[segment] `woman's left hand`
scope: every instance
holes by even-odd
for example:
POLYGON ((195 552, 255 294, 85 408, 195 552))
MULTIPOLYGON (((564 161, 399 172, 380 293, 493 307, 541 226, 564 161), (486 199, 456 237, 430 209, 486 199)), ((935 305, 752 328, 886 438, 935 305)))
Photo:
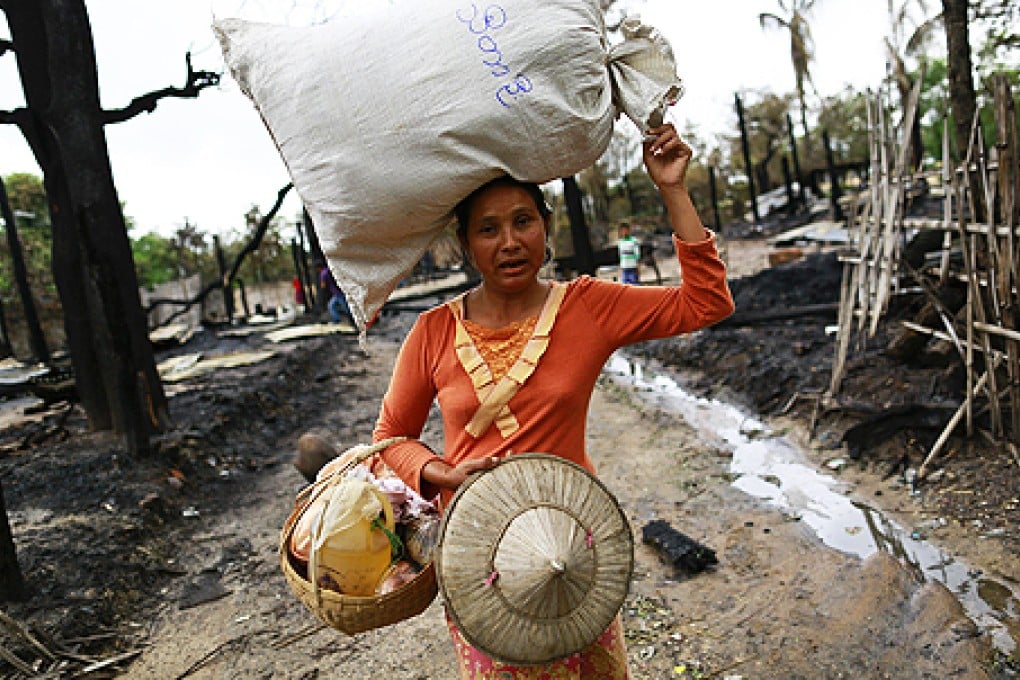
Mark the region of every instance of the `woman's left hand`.
POLYGON ((672 123, 667 123, 659 127, 646 131, 646 137, 654 137, 654 141, 646 141, 643 146, 643 159, 649 176, 659 189, 676 188, 685 189, 686 176, 692 152, 691 148, 681 139, 672 123))

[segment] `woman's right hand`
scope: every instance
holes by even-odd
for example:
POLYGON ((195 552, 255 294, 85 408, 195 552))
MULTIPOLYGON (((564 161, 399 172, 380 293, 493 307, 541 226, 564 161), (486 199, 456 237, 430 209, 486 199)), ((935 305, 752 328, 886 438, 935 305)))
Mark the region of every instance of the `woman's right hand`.
POLYGON ((471 459, 463 461, 456 466, 452 466, 441 460, 434 460, 425 465, 421 474, 423 480, 439 488, 451 490, 456 490, 468 477, 477 472, 492 469, 499 463, 499 458, 492 455, 477 459, 471 459))
POLYGON ((681 138, 672 123, 667 123, 659 127, 647 130, 648 139, 643 146, 643 158, 648 175, 661 191, 677 188, 686 190, 685 184, 687 171, 692 155, 692 150, 681 138))

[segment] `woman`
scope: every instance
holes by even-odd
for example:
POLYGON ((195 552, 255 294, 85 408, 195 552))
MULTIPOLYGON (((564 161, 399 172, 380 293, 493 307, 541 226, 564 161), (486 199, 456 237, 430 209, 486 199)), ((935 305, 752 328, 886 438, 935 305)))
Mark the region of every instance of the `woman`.
MULTIPOLYGON (((713 236, 703 227, 684 184, 692 152, 669 124, 649 131, 654 138, 642 149, 646 171, 659 189, 668 210, 684 281, 677 287, 633 287, 583 276, 565 285, 537 278, 544 261, 551 214, 538 187, 503 177, 483 186, 457 205, 458 236, 482 277, 480 286, 420 316, 402 346, 373 437, 375 441, 400 435, 410 438, 385 450, 383 460, 406 482, 425 496, 446 503, 470 474, 495 467, 500 458, 518 451, 556 454, 596 472, 585 450, 585 424, 591 394, 604 363, 617 348, 631 343, 694 331, 726 317, 734 310, 722 262, 718 257, 713 236), (444 422, 444 451, 441 457, 416 440, 437 397, 444 422)), ((548 667, 506 668, 469 646, 450 622, 463 678, 599 677, 627 678, 626 655, 619 618, 590 648, 548 667)))

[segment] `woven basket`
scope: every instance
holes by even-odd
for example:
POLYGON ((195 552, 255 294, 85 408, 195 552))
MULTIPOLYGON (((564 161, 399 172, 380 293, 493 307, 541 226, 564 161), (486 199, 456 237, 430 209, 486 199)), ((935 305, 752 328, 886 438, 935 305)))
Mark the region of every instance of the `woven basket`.
POLYGON ((294 509, 284 524, 279 545, 279 555, 282 570, 289 586, 300 601, 325 624, 344 633, 351 635, 396 623, 421 613, 431 604, 438 592, 436 572, 432 563, 428 564, 413 580, 397 590, 383 595, 363 596, 344 595, 331 590, 318 588, 305 577, 289 551, 291 537, 301 515, 311 502, 354 466, 400 440, 390 439, 357 449, 347 463, 328 476, 303 489, 296 499, 294 509))

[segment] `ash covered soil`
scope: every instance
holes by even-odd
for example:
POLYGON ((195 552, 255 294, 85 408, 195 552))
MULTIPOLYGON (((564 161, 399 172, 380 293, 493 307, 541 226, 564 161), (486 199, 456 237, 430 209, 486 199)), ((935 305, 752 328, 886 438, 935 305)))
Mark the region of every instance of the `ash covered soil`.
MULTIPOLYGON (((79 408, 0 433, 0 477, 30 599, 2 607, 9 620, 0 644, 28 667, 0 659, 0 676, 26 677, 49 670, 68 677, 98 662, 86 677, 194 678, 455 678, 454 661, 438 600, 422 616, 352 638, 323 628, 289 591, 277 562, 278 534, 304 481, 291 464, 297 436, 311 429, 343 447, 368 441, 399 341, 414 318, 404 313, 383 317, 366 354, 350 334, 271 344, 260 335, 220 339, 208 330, 175 352, 223 353, 271 347, 277 354, 256 365, 221 370, 172 386, 171 412, 176 428, 158 439, 155 454, 143 459, 128 458, 117 437, 89 431, 79 408), (49 651, 44 653, 11 627, 13 621, 49 651)), ((689 425, 642 402, 633 391, 606 379, 594 395, 589 424, 590 453, 629 517, 637 540, 635 578, 623 614, 634 678, 1015 678, 1018 663, 996 652, 944 587, 917 581, 887 552, 862 560, 825 547, 802 523, 732 488, 728 452, 703 443, 689 425), (642 526, 658 518, 715 550, 720 563, 698 574, 679 572, 640 540, 642 526)), ((993 578, 1020 586, 1020 467, 1006 448, 955 437, 922 485, 910 481, 959 393, 959 375, 935 353, 909 364, 892 361, 883 352, 896 319, 912 317, 918 301, 902 300, 865 350, 852 352, 838 407, 817 405, 831 378, 835 311, 778 320, 725 324, 689 337, 636 346, 632 353, 672 373, 693 393, 742 405, 798 440, 819 468, 839 459, 838 474, 858 499, 880 508, 993 578)), ((838 302, 841 268, 832 253, 813 253, 798 261, 732 279, 739 315, 838 302)), ((437 444, 441 436, 435 417, 423 439, 437 444)), ((730 261, 752 245, 731 242, 730 261)))

